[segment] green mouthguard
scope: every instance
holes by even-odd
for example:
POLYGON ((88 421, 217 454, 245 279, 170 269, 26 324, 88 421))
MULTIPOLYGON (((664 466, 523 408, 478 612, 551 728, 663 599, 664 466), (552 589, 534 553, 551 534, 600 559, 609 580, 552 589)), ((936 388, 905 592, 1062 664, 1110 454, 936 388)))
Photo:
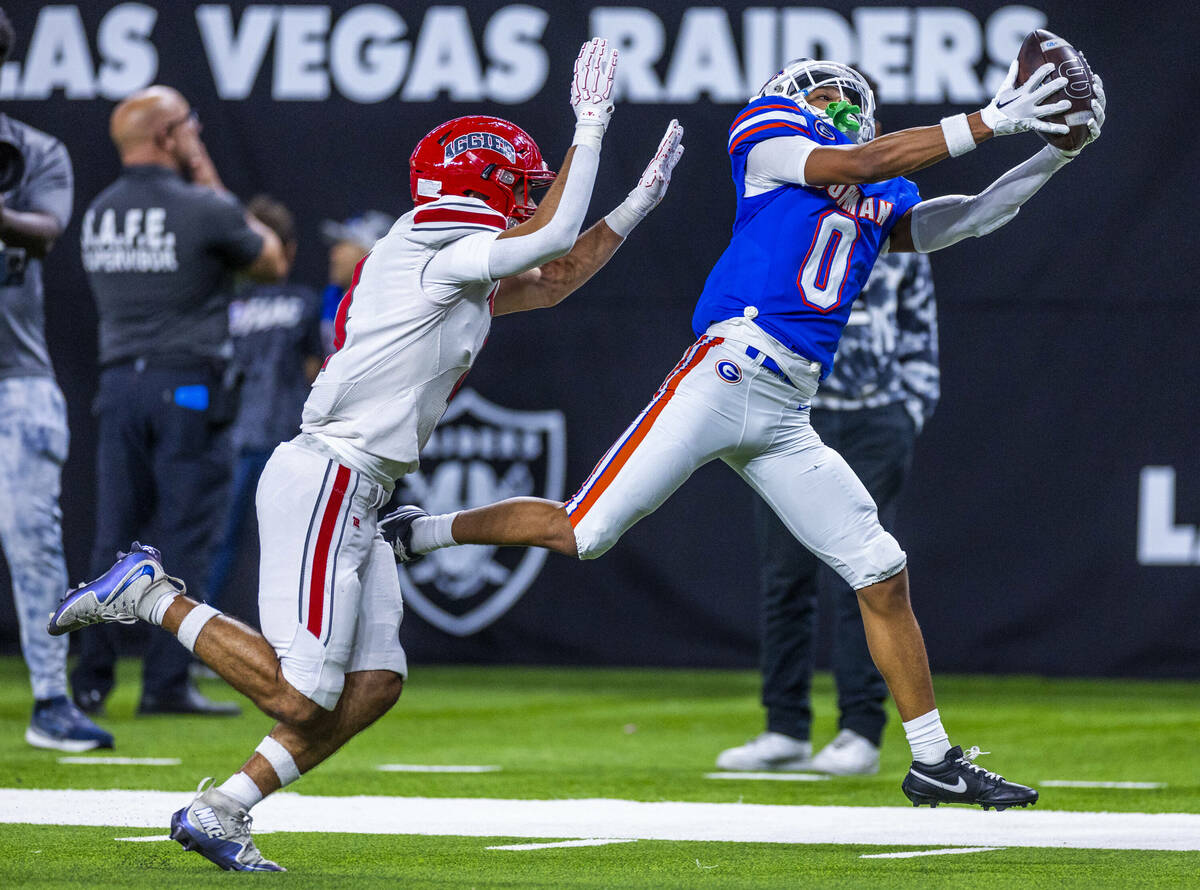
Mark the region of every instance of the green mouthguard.
POLYGON ((861 107, 844 99, 829 103, 825 108, 825 112, 830 118, 837 129, 848 134, 856 133, 860 128, 860 124, 850 116, 861 114, 861 107))

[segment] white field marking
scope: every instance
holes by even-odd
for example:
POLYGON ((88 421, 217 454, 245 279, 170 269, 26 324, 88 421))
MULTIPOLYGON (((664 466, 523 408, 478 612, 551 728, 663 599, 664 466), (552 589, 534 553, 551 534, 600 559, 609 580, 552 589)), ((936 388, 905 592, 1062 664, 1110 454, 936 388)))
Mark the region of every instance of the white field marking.
POLYGON ((180 765, 182 761, 178 758, 144 758, 101 756, 65 756, 57 758, 58 764, 81 765, 107 765, 130 766, 167 766, 180 765))
MULTIPOLYGON (((620 837, 653 840, 753 842, 924 847, 980 846, 1171 850, 1200 851, 1200 813, 1078 812, 1014 809, 999 813, 961 806, 918 810, 911 807, 796 806, 728 803, 651 802, 605 799, 528 800, 357 796, 310 796, 280 791, 255 807, 256 830, 550 839, 620 837)), ((195 791, 53 790, 0 788, 0 823, 114 826, 162 829, 171 812, 192 801, 195 791)))
POLYGON ((636 842, 636 838, 589 838, 583 839, 543 843, 490 846, 485 849, 501 851, 523 851, 556 848, 585 847, 636 842))
POLYGON ((890 858, 901 859, 927 856, 965 854, 1005 849, 1001 847, 971 847, 963 848, 954 848, 940 849, 917 851, 907 851, 876 854, 864 854, 859 858, 868 859, 886 859, 890 858))
POLYGON ((387 772, 438 773, 483 773, 500 771, 501 767, 497 765, 431 765, 409 764, 381 764, 376 767, 377 770, 387 772))
POLYGON ((152 835, 150 836, 138 836, 118 837, 114 838, 115 841, 128 842, 156 842, 171 841, 170 835, 152 835))
POLYGON ((825 781, 830 779, 829 775, 824 774, 797 772, 715 772, 705 774, 705 778, 710 779, 748 780, 755 781, 765 780, 770 781, 825 781))
POLYGON ((1140 789, 1149 790, 1165 788, 1167 783, 1155 782, 1117 781, 1090 781, 1068 780, 1046 780, 1038 783, 1040 786, 1053 787, 1082 788, 1125 789, 1140 789))

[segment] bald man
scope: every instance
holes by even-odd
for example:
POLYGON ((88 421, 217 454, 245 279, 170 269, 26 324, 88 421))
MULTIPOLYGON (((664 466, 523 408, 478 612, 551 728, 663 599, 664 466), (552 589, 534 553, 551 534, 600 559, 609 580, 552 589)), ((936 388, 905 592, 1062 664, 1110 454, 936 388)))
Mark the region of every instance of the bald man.
MULTIPOLYGON (((236 408, 226 372, 231 353, 227 318, 231 275, 237 271, 264 281, 287 276, 288 260, 276 233, 248 214, 224 186, 200 137, 201 124, 184 97, 169 86, 152 86, 129 96, 112 111, 109 133, 124 166, 120 177, 93 201, 82 220, 82 257, 99 313, 100 386, 95 406, 99 421, 94 569, 107 568, 116 552, 153 527, 171 556, 189 564, 189 578, 205 579, 221 520, 230 466, 228 427, 236 408)), ((139 713, 237 714, 235 705, 208 701, 188 681, 189 656, 163 632, 155 630, 145 658, 139 713)), ((112 627, 92 627, 82 635, 82 657, 71 677, 75 702, 88 713, 98 713, 112 688, 117 638, 112 627)))

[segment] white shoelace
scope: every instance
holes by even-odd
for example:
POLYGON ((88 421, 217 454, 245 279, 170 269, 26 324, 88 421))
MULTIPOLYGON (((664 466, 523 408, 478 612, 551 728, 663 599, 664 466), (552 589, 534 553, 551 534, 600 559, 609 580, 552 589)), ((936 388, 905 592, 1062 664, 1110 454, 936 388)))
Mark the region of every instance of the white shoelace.
POLYGON ((983 751, 977 746, 971 746, 964 754, 960 761, 966 767, 986 778, 998 781, 1004 781, 1003 777, 998 774, 987 770, 973 762, 976 758, 992 753, 983 751))

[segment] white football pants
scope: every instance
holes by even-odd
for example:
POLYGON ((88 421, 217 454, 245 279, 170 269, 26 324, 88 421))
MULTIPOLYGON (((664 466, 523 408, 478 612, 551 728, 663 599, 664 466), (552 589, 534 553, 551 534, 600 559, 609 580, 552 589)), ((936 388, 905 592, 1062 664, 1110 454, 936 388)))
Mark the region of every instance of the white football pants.
POLYGON ((643 411, 602 458, 578 492, 566 504, 581 559, 600 557, 638 520, 654 511, 699 467, 718 457, 736 471, 773 509, 797 539, 840 574, 853 589, 860 589, 897 574, 905 566, 905 553, 879 523, 875 502, 844 459, 821 441, 809 422, 808 404, 818 385, 819 366, 814 363, 810 377, 786 382, 780 374, 762 367, 763 355, 751 358, 744 343, 706 335, 688 350, 643 411))
POLYGON ((406 677, 407 659, 399 641, 399 628, 404 611, 393 551, 377 531, 377 510, 388 497, 383 487, 351 469, 302 446, 287 441, 276 447, 260 478, 256 497, 260 542, 259 609, 262 632, 278 654, 284 678, 303 695, 330 711, 340 698, 346 672, 389 669, 406 677))

